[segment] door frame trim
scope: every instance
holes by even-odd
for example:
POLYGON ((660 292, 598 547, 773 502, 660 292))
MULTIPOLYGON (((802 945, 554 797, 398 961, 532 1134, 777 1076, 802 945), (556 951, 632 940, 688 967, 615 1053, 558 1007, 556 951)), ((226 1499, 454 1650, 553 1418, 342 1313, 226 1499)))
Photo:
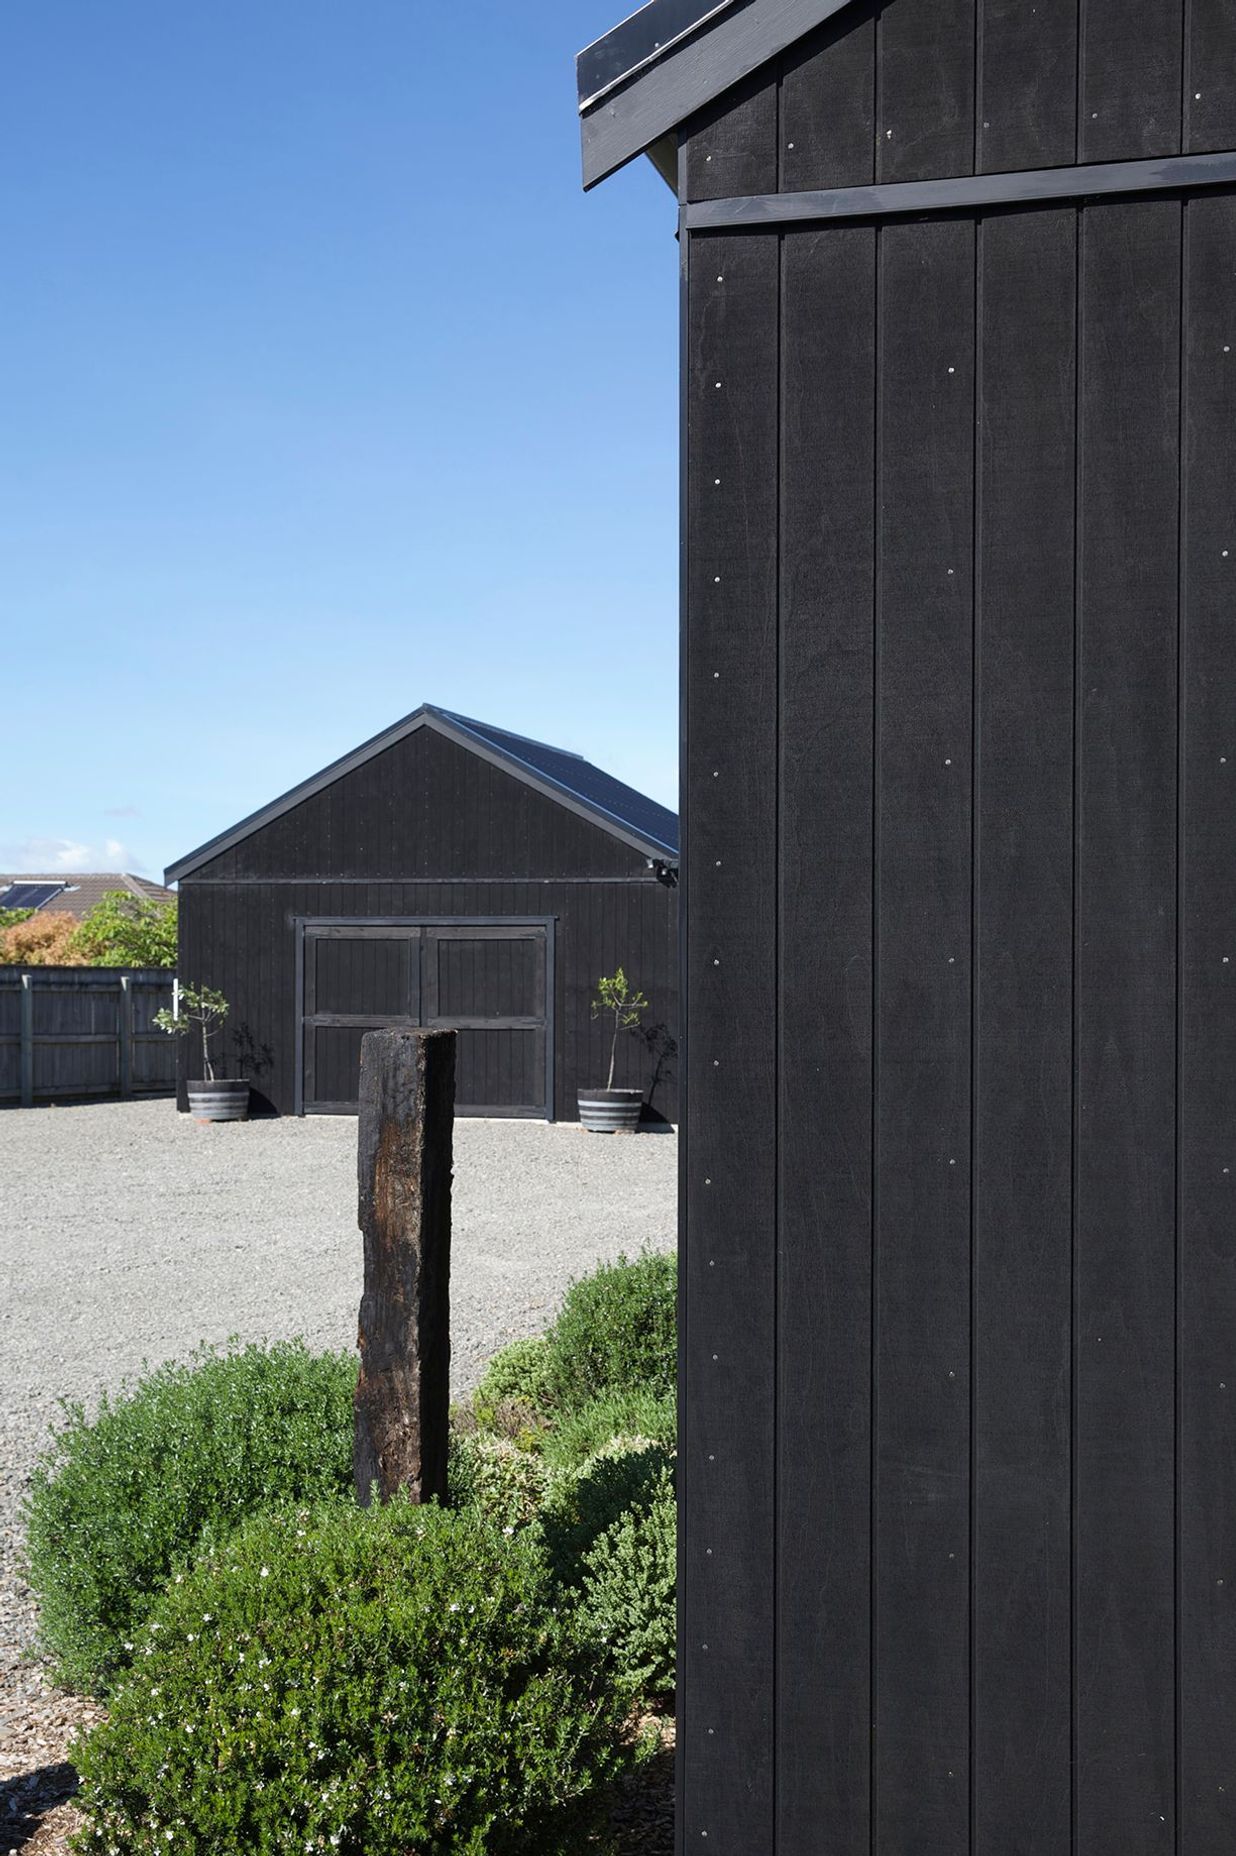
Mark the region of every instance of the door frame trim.
POLYGON ((366 928, 421 928, 425 927, 536 928, 545 932, 545 1087, 544 1120, 555 1121, 556 1043, 555 977, 557 916, 549 915, 490 916, 460 915, 372 916, 291 916, 295 937, 295 1026, 294 1115, 304 1119, 305 948, 308 930, 336 929, 342 932, 366 928))

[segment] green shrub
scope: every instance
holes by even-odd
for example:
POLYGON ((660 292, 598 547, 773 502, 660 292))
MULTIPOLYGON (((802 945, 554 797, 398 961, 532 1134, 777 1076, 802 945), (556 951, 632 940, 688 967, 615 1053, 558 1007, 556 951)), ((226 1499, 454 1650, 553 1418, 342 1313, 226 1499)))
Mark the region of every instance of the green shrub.
POLYGON ((658 1476, 673 1462, 670 1453, 662 1446, 639 1439, 618 1438, 576 1470, 554 1476, 541 1507, 540 1528, 556 1579, 570 1589, 583 1582, 585 1556, 608 1528, 632 1506, 647 1505, 658 1476))
POLYGON ((507 1439, 525 1451, 540 1449, 550 1422, 550 1402, 547 1379, 549 1352, 548 1338, 544 1335, 514 1342, 492 1358, 477 1389, 454 1413, 455 1426, 462 1431, 472 1428, 507 1439))
POLYGON ((677 1343, 676 1324, 677 1265, 675 1256, 646 1253, 632 1262, 624 1257, 571 1286, 549 1338, 548 1384, 555 1401, 566 1413, 578 1411, 603 1393, 641 1389, 667 1395, 675 1388, 677 1343))
POLYGON ((74 1755, 83 1777, 86 1820, 77 1849, 145 1856, 175 1848, 231 1856, 282 1851, 335 1852, 344 1856, 577 1856, 603 1803, 602 1788, 632 1757, 622 1743, 624 1705, 571 1616, 560 1616, 534 1536, 505 1537, 476 1517, 399 1501, 364 1512, 345 1502, 256 1516, 171 1587, 139 1639, 134 1667, 113 1698, 108 1719, 74 1755))
POLYGON ((356 1360, 346 1355, 312 1355, 299 1343, 264 1349, 254 1346, 227 1355, 201 1354, 188 1365, 165 1365, 113 1400, 104 1399, 93 1421, 77 1406, 66 1406, 67 1421, 35 1475, 27 1503, 28 1575, 41 1607, 41 1639, 62 1684, 101 1693, 129 1658, 129 1642, 174 1568, 188 1559, 204 1538, 220 1537, 256 1508, 286 1500, 312 1501, 350 1488, 356 1360))
POLYGON ((677 1404, 675 1395, 639 1390, 606 1393, 563 1419, 544 1437, 543 1450, 546 1462, 555 1469, 574 1469, 617 1437, 639 1438, 674 1447, 677 1440, 677 1404))
POLYGON ((635 1502, 620 1515, 584 1555, 578 1614, 583 1630, 600 1646, 605 1646, 618 1680, 632 1695, 651 1700, 673 1692, 676 1678, 676 1571, 677 1537, 674 1483, 671 1469, 664 1465, 635 1502))
POLYGON ((484 1426, 488 1415, 504 1402, 517 1401, 537 1412, 544 1412, 551 1403, 549 1376, 550 1366, 550 1347, 548 1336, 539 1335, 511 1343, 489 1361, 484 1376, 473 1397, 473 1406, 479 1422, 484 1426))
POLYGON ((534 1521, 548 1488, 549 1473, 541 1458, 503 1438, 481 1433, 452 1437, 449 1467, 450 1496, 453 1507, 474 1508, 498 1527, 522 1528, 534 1521))

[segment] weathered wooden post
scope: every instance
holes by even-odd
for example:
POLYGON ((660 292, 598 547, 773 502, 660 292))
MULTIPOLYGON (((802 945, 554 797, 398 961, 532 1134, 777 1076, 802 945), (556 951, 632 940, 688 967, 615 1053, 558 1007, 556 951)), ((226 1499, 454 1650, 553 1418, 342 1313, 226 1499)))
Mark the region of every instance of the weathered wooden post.
POLYGON ((417 1502, 446 1497, 447 1470, 451 1195, 456 1033, 449 1031, 377 1030, 364 1035, 361 1046, 358 1156, 359 1220, 364 1239, 364 1283, 359 1322, 360 1375, 355 1397, 354 1478, 359 1501, 368 1506, 374 1484, 384 1502, 402 1488, 417 1502))

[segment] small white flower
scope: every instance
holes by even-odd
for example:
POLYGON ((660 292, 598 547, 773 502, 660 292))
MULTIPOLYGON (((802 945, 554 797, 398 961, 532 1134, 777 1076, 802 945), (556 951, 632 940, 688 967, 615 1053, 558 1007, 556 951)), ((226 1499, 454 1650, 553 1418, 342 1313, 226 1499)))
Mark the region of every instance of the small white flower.
MULTIPOLYGON (((269 1577, 269 1567, 263 1566, 260 1570, 260 1577, 264 1579, 269 1577)), ((313 1846, 306 1846, 311 1848, 313 1846)))

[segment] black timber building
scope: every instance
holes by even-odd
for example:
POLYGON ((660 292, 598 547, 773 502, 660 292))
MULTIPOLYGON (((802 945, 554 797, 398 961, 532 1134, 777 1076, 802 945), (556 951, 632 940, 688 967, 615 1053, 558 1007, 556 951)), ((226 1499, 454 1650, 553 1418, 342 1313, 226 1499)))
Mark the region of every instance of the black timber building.
POLYGON ((364 1030, 387 1025, 458 1026, 458 1111, 480 1115, 575 1119, 577 1089, 605 1081, 609 1046, 589 1007, 599 977, 621 965, 651 1001, 643 1032, 620 1037, 618 1084, 646 1089, 650 1119, 675 1120, 677 1003, 677 816, 574 754, 427 705, 167 869, 180 889, 180 977, 220 989, 231 1004, 216 1070, 250 1077, 257 1108, 285 1114, 355 1112, 360 1042, 364 1030))
POLYGON ((683 1184, 679 1850, 732 1856, 1228 1856, 1236 1847, 1236 106, 1236 5, 1213 0, 654 0, 578 61, 586 183, 647 151, 676 192, 682 259, 685 1043, 683 1184))

